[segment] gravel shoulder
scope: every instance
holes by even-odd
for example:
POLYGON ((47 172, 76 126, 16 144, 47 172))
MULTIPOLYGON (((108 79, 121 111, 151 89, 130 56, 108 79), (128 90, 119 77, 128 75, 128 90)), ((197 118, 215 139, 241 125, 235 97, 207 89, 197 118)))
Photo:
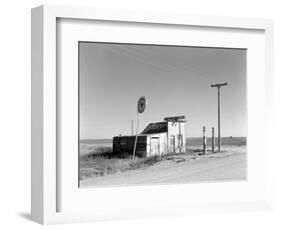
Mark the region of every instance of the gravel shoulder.
POLYGON ((222 181, 229 181, 246 180, 247 167, 246 146, 230 146, 225 148, 225 151, 221 153, 210 154, 206 155, 185 155, 185 154, 169 156, 151 166, 146 167, 134 170, 131 170, 110 175, 88 178, 80 181, 81 187, 93 187, 116 186, 141 185, 158 184, 185 183, 207 182, 222 181))

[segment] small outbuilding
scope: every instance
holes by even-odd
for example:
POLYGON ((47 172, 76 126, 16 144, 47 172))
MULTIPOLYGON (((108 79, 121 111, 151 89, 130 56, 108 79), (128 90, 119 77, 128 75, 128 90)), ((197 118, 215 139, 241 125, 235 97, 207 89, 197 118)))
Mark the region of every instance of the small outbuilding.
MULTIPOLYGON (((176 154, 185 153, 186 143, 186 133, 185 135, 186 127, 186 123, 185 116, 177 116, 173 117, 166 117, 163 122, 152 123, 148 124, 146 128, 138 135, 136 149, 136 156, 143 157, 148 157, 158 155, 160 156, 168 154, 176 154)), ((117 155, 128 154, 132 154, 133 152, 135 140, 136 136, 117 136, 113 138, 113 153, 117 155)))

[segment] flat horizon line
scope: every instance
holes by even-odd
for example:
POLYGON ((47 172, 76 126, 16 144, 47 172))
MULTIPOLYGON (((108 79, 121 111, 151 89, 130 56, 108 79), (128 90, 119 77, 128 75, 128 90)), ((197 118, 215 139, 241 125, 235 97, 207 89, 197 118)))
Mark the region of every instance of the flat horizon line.
MULTIPOLYGON (((80 139, 80 141, 95 140, 109 140, 114 138, 88 138, 86 139, 80 139)), ((220 137, 223 138, 247 138, 247 136, 222 136, 224 137, 220 137)), ((198 137, 186 137, 186 139, 195 138, 202 138, 202 136, 198 137)), ((206 136, 206 138, 213 138, 210 136, 206 136)), ((126 136, 133 136, 131 135, 123 135, 126 136)), ((214 137, 217 138, 219 137, 214 137)))

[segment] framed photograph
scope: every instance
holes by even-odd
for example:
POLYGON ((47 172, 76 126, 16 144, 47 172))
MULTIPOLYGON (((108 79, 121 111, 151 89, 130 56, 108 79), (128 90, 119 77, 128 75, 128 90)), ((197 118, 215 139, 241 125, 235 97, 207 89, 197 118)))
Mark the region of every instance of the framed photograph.
POLYGON ((140 218, 192 214, 196 213, 256 210, 271 209, 272 188, 271 149, 273 102, 273 25, 272 20, 163 14, 148 12, 117 11, 47 5, 32 9, 32 212, 32 219, 43 224, 130 218, 140 218))

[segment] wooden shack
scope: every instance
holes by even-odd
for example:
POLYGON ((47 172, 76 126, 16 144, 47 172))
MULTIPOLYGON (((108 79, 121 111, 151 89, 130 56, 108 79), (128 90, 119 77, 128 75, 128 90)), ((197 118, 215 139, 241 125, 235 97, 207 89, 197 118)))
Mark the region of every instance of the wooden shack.
MULTIPOLYGON (((185 127, 186 123, 185 116, 178 116, 174 117, 170 117, 164 118, 163 122, 152 123, 148 124, 146 128, 138 136, 136 150, 136 156, 141 157, 148 157, 158 155, 174 154, 185 153, 186 138, 185 131, 185 127)), ((117 155, 132 154, 133 152, 135 140, 135 136, 117 136, 113 138, 113 153, 117 155)))

